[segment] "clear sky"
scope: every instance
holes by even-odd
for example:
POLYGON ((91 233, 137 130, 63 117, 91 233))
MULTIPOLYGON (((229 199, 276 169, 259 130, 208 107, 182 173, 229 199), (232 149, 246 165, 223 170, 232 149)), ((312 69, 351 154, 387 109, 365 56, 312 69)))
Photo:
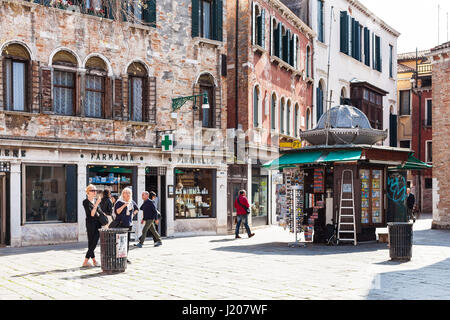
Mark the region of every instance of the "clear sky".
POLYGON ((450 0, 358 0, 377 16, 394 29, 401 33, 397 43, 398 47, 397 52, 400 53, 416 51, 416 47, 420 50, 430 49, 441 43, 450 41, 450 31, 447 27, 447 14, 450 14, 450 0), (438 41, 438 5, 440 6, 439 21, 440 28, 439 35, 439 44, 438 41))

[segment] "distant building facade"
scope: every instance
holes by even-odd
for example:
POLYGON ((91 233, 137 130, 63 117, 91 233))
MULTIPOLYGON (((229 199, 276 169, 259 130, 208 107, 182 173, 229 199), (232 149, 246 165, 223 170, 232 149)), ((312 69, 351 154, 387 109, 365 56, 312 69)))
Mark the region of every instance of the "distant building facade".
POLYGON ((314 93, 313 97, 314 111, 313 120, 315 124, 320 117, 329 107, 331 98, 331 107, 343 103, 353 105, 362 110, 367 116, 373 128, 389 131, 389 139, 384 140, 383 145, 389 145, 391 141, 395 141, 396 129, 390 130, 390 115, 397 115, 396 77, 397 73, 397 40, 399 33, 379 18, 358 1, 342 0, 333 1, 315 0, 282 0, 289 7, 300 17, 316 32, 317 36, 314 41, 314 51, 312 64, 314 68, 314 93), (328 57, 330 53, 330 65, 328 71, 328 57))
POLYGON ((433 147, 432 153, 433 161, 433 215, 432 228, 439 229, 450 229, 450 197, 449 193, 450 187, 450 172, 448 168, 450 161, 450 150, 448 147, 448 138, 450 135, 450 124, 449 126, 450 113, 450 42, 447 42, 431 49, 429 54, 427 55, 431 62, 433 70, 432 73, 432 96, 433 102, 432 119, 433 135, 432 133, 433 147))

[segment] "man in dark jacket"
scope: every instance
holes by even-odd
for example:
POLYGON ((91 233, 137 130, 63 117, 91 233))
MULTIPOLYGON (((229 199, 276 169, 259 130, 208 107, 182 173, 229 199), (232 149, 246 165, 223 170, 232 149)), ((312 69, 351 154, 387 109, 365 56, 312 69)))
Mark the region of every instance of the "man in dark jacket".
POLYGON ((155 204, 153 200, 156 198, 156 194, 153 192, 150 193, 145 190, 142 194, 142 198, 144 201, 140 208, 143 212, 143 218, 141 224, 145 223, 141 237, 139 239, 139 243, 135 245, 141 249, 144 243, 148 229, 152 234, 155 242, 154 246, 156 247, 162 244, 160 236, 155 228, 154 223, 155 221, 158 222, 158 212, 156 208, 155 204))
POLYGON ((415 197, 413 193, 412 195, 410 188, 407 188, 407 201, 406 199, 407 204, 408 220, 411 216, 413 220, 414 223, 416 219, 413 213, 413 211, 415 203, 415 197))
POLYGON ((241 190, 240 192, 239 190, 239 195, 236 199, 234 205, 236 209, 237 213, 237 221, 235 234, 235 238, 241 238, 239 235, 239 230, 241 223, 242 222, 243 222, 247 232, 249 238, 253 237, 255 233, 251 233, 248 223, 248 216, 250 205, 246 196, 246 194, 245 190, 241 190))

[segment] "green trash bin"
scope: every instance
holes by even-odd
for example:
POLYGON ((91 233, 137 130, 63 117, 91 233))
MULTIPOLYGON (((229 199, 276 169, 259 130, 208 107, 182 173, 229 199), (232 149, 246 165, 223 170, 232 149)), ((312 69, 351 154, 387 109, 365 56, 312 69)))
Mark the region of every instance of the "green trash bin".
POLYGON ((389 243, 390 255, 391 260, 404 261, 409 261, 412 257, 413 231, 413 223, 407 222, 388 222, 389 243))
POLYGON ((108 229, 99 229, 100 235, 101 263, 101 267, 104 272, 108 273, 125 272, 127 265, 127 256, 128 228, 110 228, 108 229))

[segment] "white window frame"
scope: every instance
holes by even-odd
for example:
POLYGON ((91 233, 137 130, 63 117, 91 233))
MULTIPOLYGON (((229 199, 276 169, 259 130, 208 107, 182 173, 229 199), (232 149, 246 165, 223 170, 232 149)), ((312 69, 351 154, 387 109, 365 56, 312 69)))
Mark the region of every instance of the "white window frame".
POLYGON ((432 161, 429 161, 428 157, 428 153, 429 144, 430 142, 432 148, 432 140, 425 140, 425 161, 426 163, 430 163, 431 165, 432 161))
MULTIPOLYGON (((426 98, 425 101, 425 122, 427 125, 428 121, 428 101, 431 101, 431 104, 432 104, 432 98, 426 98)), ((431 110, 433 107, 431 106, 431 110)), ((432 113, 432 110, 431 111, 432 113)))

